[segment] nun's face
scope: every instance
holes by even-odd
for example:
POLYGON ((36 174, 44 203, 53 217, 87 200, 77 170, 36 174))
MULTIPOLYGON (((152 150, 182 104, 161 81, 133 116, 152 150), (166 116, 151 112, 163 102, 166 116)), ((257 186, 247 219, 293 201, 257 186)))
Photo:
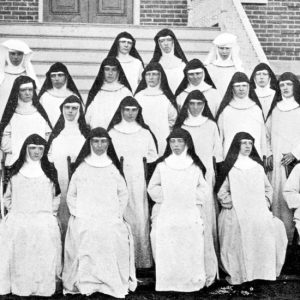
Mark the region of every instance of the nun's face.
POLYGON ((253 141, 251 140, 246 139, 242 139, 240 142, 240 150, 239 154, 243 155, 244 156, 249 156, 252 150, 253 146, 253 141))
POLYGON ((249 92, 249 84, 246 82, 238 82, 233 84, 233 92, 236 97, 242 99, 248 96, 249 92))
POLYGON ((220 57, 224 60, 228 59, 231 53, 231 48, 229 47, 222 46, 218 46, 218 52, 220 57))
POLYGON ((285 81, 281 81, 279 82, 279 86, 282 96, 286 97, 284 98, 289 98, 294 96, 294 85, 292 81, 291 80, 287 80, 285 81))
POLYGON ((197 117, 202 111, 204 107, 204 102, 200 100, 192 99, 189 101, 189 105, 188 107, 189 111, 193 117, 197 117))
POLYGON ((43 145, 39 145, 31 144, 27 146, 28 153, 31 160, 35 161, 39 161, 42 157, 44 152, 44 147, 43 145))
POLYGON ((73 122, 76 117, 79 111, 79 104, 77 103, 68 103, 63 106, 63 114, 66 120, 73 122))
POLYGON ((9 51, 9 59, 12 64, 12 65, 16 66, 20 65, 23 59, 24 55, 24 53, 20 51, 12 50, 14 51, 9 51))
POLYGON ((155 70, 151 71, 149 71, 145 73, 145 80, 148 87, 155 87, 160 84, 160 79, 161 75, 159 71, 155 70))
POLYGON ((263 88, 267 86, 270 80, 270 76, 268 70, 260 70, 255 73, 255 82, 259 87, 263 88))
POLYGON ((24 102, 28 102, 32 101, 34 88, 33 89, 33 84, 32 82, 28 82, 30 83, 21 84, 19 88, 19 99, 24 102))
POLYGON ((198 69, 196 70, 192 70, 188 71, 187 75, 189 83, 195 86, 198 86, 201 82, 203 80, 204 74, 204 70, 202 69, 198 69))
POLYGON ((111 66, 108 65, 104 66, 104 81, 108 83, 112 83, 118 80, 119 74, 118 67, 116 66, 111 66))
POLYGON ((164 37, 160 37, 158 40, 158 41, 160 48, 162 51, 163 52, 167 54, 171 52, 173 50, 174 42, 173 38, 170 36, 166 36, 164 37))
POLYGON ((131 106, 127 106, 122 109, 122 117, 125 121, 130 122, 134 122, 136 119, 139 111, 137 107, 131 106))
POLYGON ((183 138, 171 138, 169 142, 170 147, 172 151, 175 155, 179 155, 184 151, 186 144, 183 138))
POLYGON ((58 89, 62 88, 65 84, 67 79, 65 73, 64 73, 60 71, 58 72, 52 72, 50 73, 50 77, 52 84, 53 87, 57 89, 58 89))
POLYGON ((120 53, 125 55, 129 53, 132 47, 133 43, 134 42, 130 39, 129 39, 122 37, 121 39, 120 37, 118 44, 119 42, 119 47, 118 49, 120 53))
POLYGON ((109 140, 107 138, 103 137, 93 137, 91 140, 90 144, 93 152, 97 155, 99 156, 105 153, 106 152, 109 145, 109 140))

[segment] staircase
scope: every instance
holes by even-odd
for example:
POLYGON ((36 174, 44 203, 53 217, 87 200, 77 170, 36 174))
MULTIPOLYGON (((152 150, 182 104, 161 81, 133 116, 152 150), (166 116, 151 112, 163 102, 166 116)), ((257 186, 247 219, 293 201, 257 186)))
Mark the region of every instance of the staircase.
MULTIPOLYGON (((11 38, 24 40, 34 52, 32 57, 32 61, 38 77, 41 83, 45 80, 45 75, 51 64, 59 61, 66 64, 71 75, 83 97, 85 99, 99 69, 101 61, 105 58, 117 34, 123 31, 127 31, 133 35, 136 39, 136 47, 146 64, 150 61, 155 45, 153 39, 157 32, 164 27, 150 26, 111 25, 87 24, 45 23, 24 24, 16 23, 2 23, 0 26, 0 43, 11 38)), ((197 58, 203 61, 211 46, 211 42, 219 33, 219 28, 205 28, 171 27, 177 37, 188 59, 197 58)))

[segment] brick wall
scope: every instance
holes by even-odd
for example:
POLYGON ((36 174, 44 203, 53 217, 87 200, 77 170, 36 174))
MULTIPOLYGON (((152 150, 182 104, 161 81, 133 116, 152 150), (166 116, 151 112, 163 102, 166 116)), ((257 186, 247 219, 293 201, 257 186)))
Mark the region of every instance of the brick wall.
POLYGON ((10 22, 37 22, 38 20, 38 0, 0 0, 0 23, 1 21, 10 22))
POLYGON ((256 5, 242 4, 267 56, 271 60, 300 60, 300 0, 269 0, 267 4, 256 5))
POLYGON ((141 0, 140 5, 140 25, 169 25, 182 26, 186 26, 188 21, 187 4, 187 0, 141 0))

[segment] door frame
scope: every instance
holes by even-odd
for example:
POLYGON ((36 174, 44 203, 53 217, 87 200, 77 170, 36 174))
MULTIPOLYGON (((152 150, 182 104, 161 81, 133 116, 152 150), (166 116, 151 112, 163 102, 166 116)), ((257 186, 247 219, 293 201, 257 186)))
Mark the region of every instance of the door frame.
MULTIPOLYGON (((140 0, 133 0, 133 25, 140 25, 140 0)), ((39 23, 43 23, 43 0, 39 0, 38 3, 38 21, 39 23)), ((129 23, 128 25, 130 25, 129 23)))

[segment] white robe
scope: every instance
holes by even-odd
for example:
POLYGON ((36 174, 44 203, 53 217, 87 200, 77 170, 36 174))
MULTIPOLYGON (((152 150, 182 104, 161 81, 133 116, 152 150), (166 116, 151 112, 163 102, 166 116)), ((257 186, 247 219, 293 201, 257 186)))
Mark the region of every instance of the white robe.
MULTIPOLYGON (((215 89, 208 85, 207 84, 207 88, 204 90, 200 90, 203 94, 207 100, 208 105, 211 112, 214 117, 215 117, 219 108, 222 99, 221 98, 219 92, 215 89)), ((181 109, 184 103, 186 98, 191 91, 196 90, 197 90, 196 86, 194 90, 192 85, 191 84, 188 88, 178 95, 176 99, 179 110, 181 109)))
POLYGON ((158 91, 157 93, 153 94, 146 88, 137 94, 135 97, 141 106, 143 110, 143 117, 146 124, 150 127, 154 134, 157 140, 158 144, 158 152, 160 157, 164 153, 166 146, 166 140, 176 120, 177 116, 177 112, 173 105, 170 102, 168 98, 164 95, 162 91, 158 91))
POLYGON ((218 197, 221 203, 229 203, 232 201, 233 208, 229 209, 223 208, 219 216, 219 234, 222 266, 228 274, 227 281, 231 284, 237 284, 258 279, 265 280, 275 280, 279 275, 285 259, 287 239, 283 223, 278 219, 274 217, 272 213, 268 208, 271 202, 272 196, 272 188, 261 166, 255 163, 253 167, 245 169, 234 166, 230 171, 219 192, 218 197))
POLYGON ((60 106, 68 96, 73 95, 73 92, 67 89, 66 89, 64 94, 58 96, 53 93, 53 90, 46 91, 40 98, 40 102, 45 110, 49 118, 52 127, 54 127, 61 113, 60 108, 60 106))
POLYGON ((150 268, 152 265, 152 257, 150 243, 150 228, 149 205, 147 195, 143 160, 144 156, 149 164, 153 162, 157 159, 157 152, 153 138, 149 131, 141 127, 138 131, 130 133, 122 132, 115 128, 112 129, 108 132, 111 137, 117 154, 120 159, 121 155, 124 159, 123 168, 129 193, 129 201, 124 214, 125 219, 130 225, 133 235, 135 247, 135 262, 136 268, 150 268))
MULTIPOLYGON (((128 88, 123 85, 119 84, 115 86, 117 88, 107 89, 101 88, 88 108, 85 116, 87 124, 92 128, 100 127, 107 128, 115 112, 119 106, 120 102, 127 96, 132 96, 132 94, 128 88)), ((109 86, 109 84, 106 85, 109 86)))
POLYGON ((70 214, 67 205, 66 201, 66 197, 69 180, 68 168, 67 157, 70 156, 71 162, 75 162, 76 159, 85 141, 84 137, 81 133, 78 127, 78 122, 74 127, 67 130, 63 129, 60 133, 52 142, 50 151, 49 156, 49 160, 53 162, 57 170, 59 183, 61 191, 61 200, 58 212, 58 216, 62 232, 62 239, 64 240, 67 228, 69 218, 70 214))
POLYGON ((218 252, 217 218, 217 215, 219 211, 218 204, 213 190, 215 183, 215 173, 213 165, 213 157, 216 157, 216 162, 220 162, 223 160, 222 151, 222 146, 218 130, 216 123, 211 120, 207 119, 204 123, 198 126, 190 126, 183 124, 182 128, 186 130, 191 134, 194 144, 196 153, 199 157, 204 165, 206 170, 205 178, 209 186, 209 191, 210 191, 208 199, 205 201, 204 205, 206 214, 207 224, 211 229, 211 233, 213 237, 214 241, 215 249, 218 252))
POLYGON ((134 93, 141 79, 143 70, 143 66, 140 60, 136 58, 129 55, 126 60, 123 56, 122 58, 118 57, 116 58, 119 60, 123 70, 130 85, 133 93, 134 93))
POLYGON ((254 137, 255 141, 255 146, 261 158, 267 154, 266 130, 263 115, 261 110, 255 103, 251 101, 252 103, 244 108, 237 107, 231 102, 223 111, 220 115, 218 120, 218 124, 220 132, 221 139, 223 146, 223 154, 225 158, 230 146, 233 139, 236 133, 244 131, 250 134, 254 137))
POLYGON ((234 65, 230 66, 219 66, 212 63, 206 66, 211 78, 215 85, 221 97, 222 98, 223 98, 225 94, 228 87, 229 82, 230 82, 234 73, 238 71, 238 70, 234 65))
POLYGON ((94 167, 84 161, 77 169, 71 179, 67 196, 67 201, 71 216, 69 221, 65 244, 65 257, 63 275, 64 293, 89 295, 98 292, 118 298, 124 298, 129 290, 135 291, 136 285, 133 242, 129 226, 125 222, 123 218, 128 199, 128 193, 124 179, 113 164, 103 167, 94 167))
POLYGON ((271 107, 271 105, 273 101, 275 95, 275 91, 271 89, 268 89, 268 93, 260 95, 256 90, 258 98, 262 107, 263 114, 264 116, 265 121, 267 117, 271 107))
POLYGON ((60 197, 55 197, 55 189, 53 184, 45 174, 41 176, 32 178, 25 177, 20 172, 11 178, 4 196, 4 205, 8 209, 8 213, 0 225, 1 226, 0 235, 0 294, 6 294, 11 293, 21 296, 41 296, 50 297, 56 292, 56 284, 60 281, 62 268, 61 259, 62 250, 60 232, 56 216, 57 210, 59 205, 60 197))
POLYGON ((208 286, 213 283, 217 273, 217 260, 212 249, 213 243, 208 244, 205 234, 205 216, 203 216, 202 207, 208 196, 208 187, 199 168, 193 164, 186 168, 182 169, 174 169, 170 167, 164 162, 158 164, 151 179, 148 187, 148 191, 155 204, 153 208, 151 218, 152 222, 151 237, 152 248, 156 266, 156 291, 175 291, 188 292, 197 291, 206 285, 208 286))
POLYGON ((283 193, 284 198, 288 205, 290 209, 294 214, 293 221, 295 222, 295 226, 298 232, 298 233, 300 237, 300 164, 297 164, 294 168, 286 181, 284 186, 283 193))
POLYGON ((299 161, 300 157, 300 107, 286 111, 280 110, 277 105, 272 112, 271 117, 267 120, 268 143, 271 148, 273 156, 273 170, 271 174, 271 183, 274 190, 272 208, 273 214, 283 221, 285 225, 289 241, 289 243, 292 243, 294 233, 293 212, 288 206, 283 197, 282 191, 286 180, 285 166, 281 165, 282 154, 291 152, 299 161))
POLYGON ((1 146, 2 150, 7 154, 5 164, 6 166, 10 166, 16 161, 19 156, 21 148, 26 138, 30 135, 35 133, 46 139, 49 134, 51 130, 46 120, 42 117, 38 111, 36 111, 30 114, 22 114, 15 112, 12 117, 10 121, 4 130, 1 146))

